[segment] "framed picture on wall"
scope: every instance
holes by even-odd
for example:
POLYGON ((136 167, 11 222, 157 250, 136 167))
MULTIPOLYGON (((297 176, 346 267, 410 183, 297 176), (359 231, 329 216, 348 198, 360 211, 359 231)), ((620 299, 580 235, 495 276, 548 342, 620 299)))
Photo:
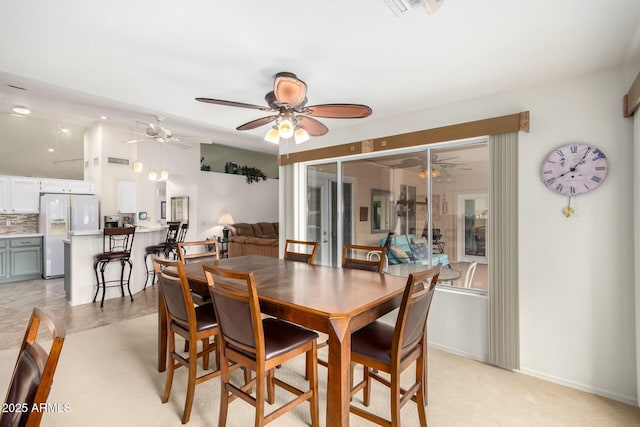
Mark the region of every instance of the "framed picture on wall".
POLYGON ((185 196, 180 197, 171 197, 171 221, 178 221, 184 224, 188 223, 189 217, 189 198, 185 196))

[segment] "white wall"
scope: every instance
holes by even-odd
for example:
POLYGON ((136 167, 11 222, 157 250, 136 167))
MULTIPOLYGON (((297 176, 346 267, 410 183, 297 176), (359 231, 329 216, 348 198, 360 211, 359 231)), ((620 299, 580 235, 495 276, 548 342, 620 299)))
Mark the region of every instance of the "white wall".
MULTIPOLYGON (((531 133, 520 133, 519 151, 520 333, 521 371, 530 374, 633 404, 637 403, 634 317, 632 151, 632 120, 622 117, 622 99, 640 67, 603 71, 590 75, 516 91, 497 94, 388 120, 375 121, 375 115, 362 126, 348 130, 337 128, 322 138, 313 138, 302 150, 487 118, 530 110, 531 133), (609 177, 598 190, 575 199, 572 204, 576 211, 570 219, 560 214, 568 199, 546 190, 539 177, 540 162, 551 149, 570 142, 582 142, 597 145, 608 156, 610 167, 609 177)), ((293 144, 281 146, 281 153, 294 150, 293 144)), ((464 309, 462 305, 456 310, 449 310, 453 318, 464 309)), ((439 326, 431 320, 430 334, 439 326)))
POLYGON ((156 224, 160 219, 159 201, 164 190, 166 197, 167 220, 171 220, 170 197, 189 196, 189 221, 190 227, 186 239, 194 240, 222 234, 222 226, 216 224, 221 212, 230 212, 236 222, 278 222, 278 180, 270 179, 247 185, 245 176, 200 171, 200 151, 198 145, 188 150, 171 144, 161 145, 154 142, 145 142, 134 144, 123 144, 123 133, 98 125, 87 131, 88 146, 87 157, 90 159, 98 157, 100 162, 90 169, 89 174, 97 185, 97 191, 101 199, 101 209, 102 215, 116 214, 116 181, 121 180, 133 180, 137 182, 137 209, 148 213, 147 224, 156 224), (107 164, 106 160, 108 156, 128 159, 131 165, 136 160, 143 162, 144 170, 141 174, 134 173, 131 166, 126 166, 107 164), (165 184, 148 180, 147 173, 152 168, 158 171, 165 168, 169 171, 169 177, 165 184))

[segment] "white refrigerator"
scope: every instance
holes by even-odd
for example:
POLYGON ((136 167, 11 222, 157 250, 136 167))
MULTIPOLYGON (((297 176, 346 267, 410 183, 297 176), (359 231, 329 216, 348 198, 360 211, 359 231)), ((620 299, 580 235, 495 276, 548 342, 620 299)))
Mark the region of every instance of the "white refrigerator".
POLYGON ((43 235, 43 278, 60 277, 64 275, 64 240, 69 238, 69 231, 99 231, 99 205, 97 196, 89 195, 42 194, 40 198, 40 214, 39 223, 40 231, 43 235))

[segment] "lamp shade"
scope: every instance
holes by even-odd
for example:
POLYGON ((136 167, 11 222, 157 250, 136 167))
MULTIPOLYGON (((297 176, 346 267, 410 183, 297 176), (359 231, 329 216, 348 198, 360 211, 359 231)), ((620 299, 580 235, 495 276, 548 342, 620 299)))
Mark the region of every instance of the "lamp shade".
POLYGON ((223 213, 220 217, 218 221, 219 224, 227 225, 235 223, 230 213, 223 213))

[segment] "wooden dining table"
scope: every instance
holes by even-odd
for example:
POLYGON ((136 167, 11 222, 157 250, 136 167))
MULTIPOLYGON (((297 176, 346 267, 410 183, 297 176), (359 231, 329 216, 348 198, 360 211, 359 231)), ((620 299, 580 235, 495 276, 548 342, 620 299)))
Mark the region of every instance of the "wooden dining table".
MULTIPOLYGON (((371 272, 300 263, 262 256, 241 256, 206 263, 233 270, 254 272, 261 312, 282 319, 328 334, 328 365, 326 426, 349 426, 351 334, 399 306, 407 278, 371 272)), ((158 348, 158 371, 164 371, 166 367, 166 310, 159 297, 158 348)), ((185 272, 192 290, 205 295, 209 291, 201 263, 185 264, 185 272)))

